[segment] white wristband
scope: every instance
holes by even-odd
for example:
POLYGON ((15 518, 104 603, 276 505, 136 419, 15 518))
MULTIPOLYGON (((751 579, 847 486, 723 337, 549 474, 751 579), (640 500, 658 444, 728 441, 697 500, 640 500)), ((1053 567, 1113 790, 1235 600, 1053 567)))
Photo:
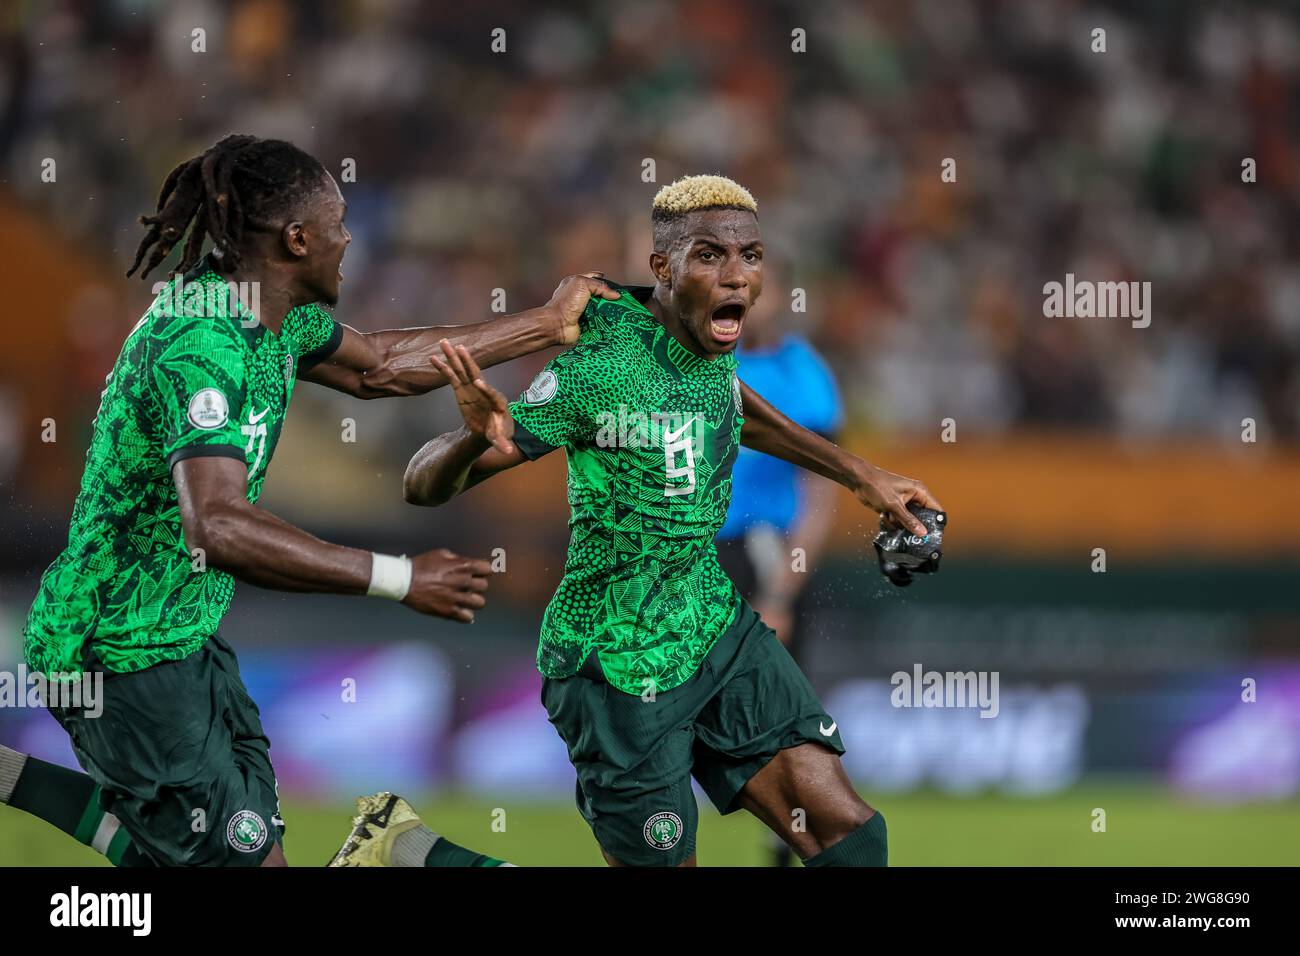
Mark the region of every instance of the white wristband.
POLYGON ((385 597, 399 601, 403 600, 409 591, 412 577, 412 563, 405 555, 399 556, 372 553, 372 573, 367 595, 385 597))

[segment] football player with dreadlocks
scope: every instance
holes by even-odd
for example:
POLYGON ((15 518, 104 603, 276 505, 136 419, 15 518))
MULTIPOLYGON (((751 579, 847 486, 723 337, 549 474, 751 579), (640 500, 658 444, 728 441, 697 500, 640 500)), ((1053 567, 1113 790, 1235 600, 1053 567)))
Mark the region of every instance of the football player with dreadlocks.
MULTIPOLYGON (((448 382, 433 361, 443 342, 471 349, 481 366, 578 340, 578 320, 591 297, 619 297, 595 277, 569 276, 544 307, 474 325, 360 332, 337 323, 322 306, 337 302, 349 235, 340 188, 318 160, 286 141, 231 135, 170 171, 128 274, 148 275, 184 239, 179 270, 128 336, 104 389, 65 548, 44 573, 24 628, 26 662, 33 670, 64 682, 102 673, 102 714, 51 705, 86 773, 77 773, 0 747, 0 801, 34 813, 122 865, 284 865, 282 830, 268 742, 230 646, 218 633, 237 579, 277 590, 380 596, 400 601, 417 612, 467 623, 484 604, 490 565, 439 549, 401 558, 327 543, 257 506, 297 379, 365 398, 422 394, 448 382)), ((450 853, 456 863, 493 863, 475 855, 450 853)))

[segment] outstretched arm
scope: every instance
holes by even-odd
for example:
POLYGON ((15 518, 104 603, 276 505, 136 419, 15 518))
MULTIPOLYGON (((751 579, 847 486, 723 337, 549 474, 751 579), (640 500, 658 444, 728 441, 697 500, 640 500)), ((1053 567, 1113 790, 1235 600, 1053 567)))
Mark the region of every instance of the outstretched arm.
POLYGON ((484 606, 490 568, 486 561, 463 558, 445 549, 426 552, 406 560, 330 543, 313 536, 247 500, 247 472, 244 462, 226 456, 190 457, 177 461, 173 468, 186 547, 201 550, 205 565, 224 570, 244 581, 275 590, 352 594, 375 594, 395 598, 419 612, 466 622, 473 620, 474 610, 484 606))
POLYGON ((789 419, 742 382, 741 386, 744 417, 741 440, 745 446, 787 461, 845 486, 865 505, 886 516, 919 535, 926 535, 926 529, 906 508, 912 500, 925 507, 942 510, 941 505, 921 482, 886 471, 863 460, 789 419))
POLYGON ((422 394, 446 384, 447 378, 431 359, 439 353, 439 343, 445 339, 471 350, 481 367, 489 367, 545 348, 569 344, 577 340, 579 319, 592 295, 613 300, 620 296, 594 274, 567 276, 556 289, 550 301, 542 307, 472 325, 397 329, 363 333, 344 325, 340 345, 326 360, 302 373, 302 379, 364 399, 422 394))
POLYGON ((426 506, 440 505, 492 475, 522 463, 528 459, 515 447, 511 453, 500 452, 479 435, 463 427, 434 438, 417 451, 408 464, 403 483, 404 498, 408 503, 426 506))
POLYGON ((505 397, 482 378, 481 371, 467 349, 444 339, 440 345, 444 357, 432 356, 430 360, 444 378, 452 385, 465 426, 430 440, 413 456, 404 475, 403 492, 407 503, 430 506, 440 505, 493 474, 528 460, 513 442, 514 426, 505 397))

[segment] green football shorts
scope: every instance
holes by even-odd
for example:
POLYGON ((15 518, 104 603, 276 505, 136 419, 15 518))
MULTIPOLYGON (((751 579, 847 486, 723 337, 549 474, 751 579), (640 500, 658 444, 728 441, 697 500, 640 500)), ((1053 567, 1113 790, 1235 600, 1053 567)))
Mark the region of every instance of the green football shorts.
POLYGON ((542 703, 565 744, 577 774, 576 804, 605 852, 627 866, 677 866, 694 854, 698 813, 691 782, 692 775, 723 815, 738 809, 738 796, 750 778, 782 749, 813 741, 841 755, 844 751, 837 726, 788 652, 750 606, 742 600, 732 621, 691 678, 678 687, 646 697, 623 693, 605 682, 594 652, 576 676, 543 681, 542 703))
POLYGON ((84 769, 101 787, 101 808, 115 816, 140 850, 158 866, 258 866, 283 837, 275 779, 258 710, 242 683, 234 651, 216 634, 186 659, 161 663, 135 673, 105 673, 102 714, 92 718, 79 711, 50 708, 70 736, 75 754, 84 769))

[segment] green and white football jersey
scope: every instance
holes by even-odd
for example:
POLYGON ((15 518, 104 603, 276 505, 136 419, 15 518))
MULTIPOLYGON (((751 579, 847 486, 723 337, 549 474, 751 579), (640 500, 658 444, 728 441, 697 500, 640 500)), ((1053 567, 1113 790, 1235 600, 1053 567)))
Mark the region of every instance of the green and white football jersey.
POLYGON ((290 311, 277 335, 258 323, 233 294, 228 283, 205 258, 192 273, 169 282, 128 337, 106 383, 70 525, 68 544, 44 573, 24 629, 26 663, 44 672, 79 673, 91 649, 108 669, 125 673, 189 655, 214 633, 230 605, 235 580, 224 571, 208 568, 185 545, 171 466, 179 459, 219 454, 243 461, 248 469, 248 500, 257 501, 284 422, 298 370, 329 356, 342 338, 342 329, 325 310, 315 304, 290 311))
POLYGON ((679 343, 627 290, 617 302, 593 297, 584 314, 582 336, 574 346, 551 361, 510 409, 517 424, 515 443, 531 459, 563 446, 567 453, 571 536, 563 580, 545 612, 537 661, 543 675, 559 678, 574 674, 594 648, 609 683, 628 694, 670 690, 692 676, 738 609, 738 594, 718 562, 714 541, 730 503, 732 467, 739 447, 742 418, 735 355, 701 358, 679 343))

